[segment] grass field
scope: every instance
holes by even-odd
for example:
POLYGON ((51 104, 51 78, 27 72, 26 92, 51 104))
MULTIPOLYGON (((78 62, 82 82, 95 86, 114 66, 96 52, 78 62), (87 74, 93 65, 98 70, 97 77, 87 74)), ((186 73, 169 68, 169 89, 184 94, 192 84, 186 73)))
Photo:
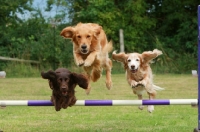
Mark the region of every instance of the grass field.
MULTIPOLYGON (((137 108, 137 106, 105 106, 101 107, 95 106, 91 107, 81 106, 75 106, 56 112, 53 106, 43 107, 11 106, 7 106, 6 108, 0 108, 0 130, 7 132, 191 132, 197 125, 197 108, 193 108, 189 105, 172 105, 170 106, 155 106, 155 111, 152 113, 148 113, 146 107, 142 111, 137 108)), ((6 78, 4 79, 0 79, 0 100, 41 100, 39 99, 49 100, 51 93, 47 80, 40 78, 6 78)), ((155 84, 164 88, 164 91, 158 91, 157 99, 193 99, 197 98, 197 78, 192 77, 191 75, 173 74, 159 74, 154 76, 154 80, 155 84)), ((78 87, 76 89, 76 97, 81 100, 90 99, 122 99, 124 100, 137 99, 136 95, 133 94, 131 89, 126 82, 124 74, 112 74, 113 82, 113 87, 111 90, 107 90, 105 86, 105 75, 97 82, 92 84, 92 89, 90 95, 86 95, 84 90, 78 87)), ((144 98, 147 98, 146 93, 144 98)))

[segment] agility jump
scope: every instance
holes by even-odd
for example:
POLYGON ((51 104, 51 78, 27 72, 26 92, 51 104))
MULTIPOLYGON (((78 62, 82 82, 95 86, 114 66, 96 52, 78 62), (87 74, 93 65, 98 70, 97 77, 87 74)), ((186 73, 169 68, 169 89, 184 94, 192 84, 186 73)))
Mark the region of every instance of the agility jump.
MULTIPOLYGON (((147 105, 187 105, 198 106, 198 127, 194 129, 194 132, 200 132, 200 107, 199 103, 200 99, 200 77, 198 77, 198 99, 175 99, 157 100, 77 100, 75 106, 128 106, 147 105)), ((0 100, 0 105, 1 107, 12 106, 53 106, 52 102, 49 100, 0 100)), ((200 4, 198 7, 198 71, 200 71, 200 4)))
MULTIPOLYGON (((198 103, 198 99, 168 99, 164 100, 77 100, 75 105, 73 106, 131 106, 148 105, 189 105, 196 106, 198 103)), ((52 102, 49 100, 0 100, 0 105, 1 107, 10 106, 53 106, 52 102)))

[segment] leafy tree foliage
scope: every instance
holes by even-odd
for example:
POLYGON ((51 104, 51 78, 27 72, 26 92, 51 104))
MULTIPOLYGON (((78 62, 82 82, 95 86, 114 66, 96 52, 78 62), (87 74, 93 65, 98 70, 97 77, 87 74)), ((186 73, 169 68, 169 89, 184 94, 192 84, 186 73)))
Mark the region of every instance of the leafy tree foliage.
MULTIPOLYGON (((197 6, 200 2, 197 0, 185 0, 181 1, 177 0, 110 0, 46 0, 47 4, 45 11, 49 13, 53 11, 55 12, 55 16, 47 18, 44 16, 43 11, 38 8, 33 8, 32 4, 33 0, 19 0, 10 2, 9 0, 5 0, 1 2, 0 9, 0 56, 11 57, 15 57, 23 59, 37 60, 41 62, 42 67, 47 68, 55 68, 63 66, 70 67, 74 62, 72 54, 72 45, 70 41, 62 38, 60 35, 60 31, 67 26, 75 25, 80 22, 86 23, 91 22, 100 24, 106 32, 108 39, 113 41, 114 47, 115 49, 119 50, 119 29, 123 29, 124 33, 125 52, 142 52, 146 50, 152 50, 155 48, 161 49, 164 54, 156 63, 156 70, 162 72, 177 72, 179 73, 188 72, 192 69, 197 69, 197 6), (26 19, 20 18, 18 14, 23 14, 27 12, 31 15, 26 19)), ((6 66, 7 62, 0 60, 0 71, 6 66)))
POLYGON ((171 60, 173 60, 178 72, 190 71, 192 69, 197 69, 197 7, 200 3, 198 0, 182 0, 184 1, 175 0, 171 1, 171 0, 158 1, 152 0, 147 0, 149 7, 150 16, 156 19, 156 27, 153 29, 154 33, 159 39, 162 43, 162 47, 166 52, 166 53, 171 60), (193 58, 191 59, 186 59, 188 58, 193 58))
POLYGON ((107 34, 108 38, 112 39, 114 42, 116 48, 118 49, 119 47, 119 29, 123 29, 124 31, 124 35, 125 47, 126 51, 130 52, 133 51, 140 51, 140 52, 147 49, 152 49, 153 45, 152 43, 149 43, 149 40, 152 39, 150 35, 151 33, 151 28, 155 27, 155 22, 154 18, 150 18, 148 15, 147 10, 146 12, 147 4, 142 0, 123 0, 125 1, 117 0, 110 1, 104 0, 96 0, 78 1, 68 0, 70 7, 72 22, 72 24, 75 24, 79 22, 91 22, 98 23, 103 26, 103 27, 107 34))
MULTIPOLYGON (((18 50, 19 51, 21 46, 18 42, 21 41, 21 42, 23 41, 24 43, 24 38, 19 38, 15 35, 17 34, 16 30, 12 30, 19 27, 19 25, 22 21, 17 15, 17 13, 21 13, 22 14, 26 11, 31 11, 32 9, 30 5, 32 1, 33 0, 19 0, 15 1, 3 0, 5 1, 1 1, 0 10, 0 55, 3 56, 8 56, 12 57, 15 53, 14 52, 18 50), (12 42, 16 40, 17 44, 14 45, 20 46, 12 50, 12 42)), ((0 71, 5 64, 5 63, 1 62, 0 65, 0 71)))
POLYGON ((176 0, 170 1, 172 0, 126 0, 122 1, 118 0, 111 1, 101 0, 93 1, 95 0, 78 1, 68 0, 70 6, 71 12, 72 24, 80 22, 94 22, 98 23, 103 26, 109 38, 111 38, 114 42, 116 49, 119 49, 119 39, 118 35, 119 29, 124 29, 125 52, 132 52, 134 51, 141 52, 145 50, 151 50, 155 48, 159 48, 166 52, 165 53, 164 57, 169 59, 163 59, 163 65, 167 65, 170 67, 178 67, 176 68, 169 69, 164 72, 169 72, 174 71, 178 72, 189 71, 193 68, 196 69, 197 67, 197 24, 197 6, 200 2, 197 0, 186 0, 182 1, 176 0), (187 63, 182 64, 188 56, 195 59, 190 63, 189 67, 187 63))
MULTIPOLYGON (((72 62, 72 56, 71 45, 67 47, 70 49, 65 50, 67 46, 66 43, 70 43, 65 41, 59 36, 61 28, 60 29, 57 22, 51 22, 50 20, 54 21, 57 17, 53 18, 45 19, 40 9, 32 9, 31 4, 32 0, 28 1, 29 0, 23 1, 16 2, 4 1, 0 6, 3 10, 8 9, 4 12, 1 12, 2 19, 1 17, 1 22, 0 29, 2 29, 0 32, 0 56, 15 58, 25 59, 30 60, 37 60, 41 62, 41 67, 50 67, 54 68, 54 69, 60 65, 70 65, 72 62), (23 13, 28 10, 31 15, 28 19, 23 19, 19 17, 16 13, 23 13), (4 14, 7 13, 7 16, 4 14)), ((7 62, 0 60, 0 70, 4 68, 7 62)))

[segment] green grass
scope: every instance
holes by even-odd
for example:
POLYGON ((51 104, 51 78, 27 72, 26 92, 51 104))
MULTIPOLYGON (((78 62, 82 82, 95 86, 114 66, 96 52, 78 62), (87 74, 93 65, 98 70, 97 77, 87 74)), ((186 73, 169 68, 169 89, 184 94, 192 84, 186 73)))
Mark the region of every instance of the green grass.
MULTIPOLYGON (((146 107, 142 111, 137 108, 137 106, 106 106, 100 107, 96 106, 92 107, 80 106, 75 106, 64 109, 58 112, 55 111, 54 107, 38 107, 16 106, 8 106, 5 108, 0 108, 0 130, 7 132, 119 132, 185 132, 193 131, 197 124, 197 108, 193 108, 189 105, 172 105, 170 106, 155 106, 155 111, 152 113, 148 113, 146 107)), ((49 100, 51 93, 47 80, 40 78, 6 78, 4 79, 0 79, 0 100, 41 100, 39 99, 49 100)), ((157 99, 193 99, 197 98, 197 78, 192 77, 191 75, 171 74, 165 74, 161 75, 155 75, 154 80, 155 84, 164 88, 164 91, 158 91, 157 99)), ((86 95, 84 90, 78 87, 76 89, 76 97, 81 100, 92 99, 122 99, 124 100, 137 99, 137 96, 133 94, 131 89, 128 85, 124 74, 112 74, 113 82, 113 87, 111 90, 107 90, 105 86, 105 75, 97 82, 92 84, 92 89, 90 95, 86 95)), ((146 93, 144 98, 148 98, 146 93)))

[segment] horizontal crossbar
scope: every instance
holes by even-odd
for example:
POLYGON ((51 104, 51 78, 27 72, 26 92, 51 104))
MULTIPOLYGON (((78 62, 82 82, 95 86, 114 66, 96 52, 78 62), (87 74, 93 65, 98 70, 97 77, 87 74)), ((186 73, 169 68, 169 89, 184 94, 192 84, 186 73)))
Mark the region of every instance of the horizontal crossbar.
MULTIPOLYGON (((77 100, 75 106, 130 106, 147 105, 197 105, 198 103, 198 99, 168 99, 164 100, 77 100)), ((0 106, 36 106, 53 106, 52 102, 48 100, 0 100, 0 106)))

